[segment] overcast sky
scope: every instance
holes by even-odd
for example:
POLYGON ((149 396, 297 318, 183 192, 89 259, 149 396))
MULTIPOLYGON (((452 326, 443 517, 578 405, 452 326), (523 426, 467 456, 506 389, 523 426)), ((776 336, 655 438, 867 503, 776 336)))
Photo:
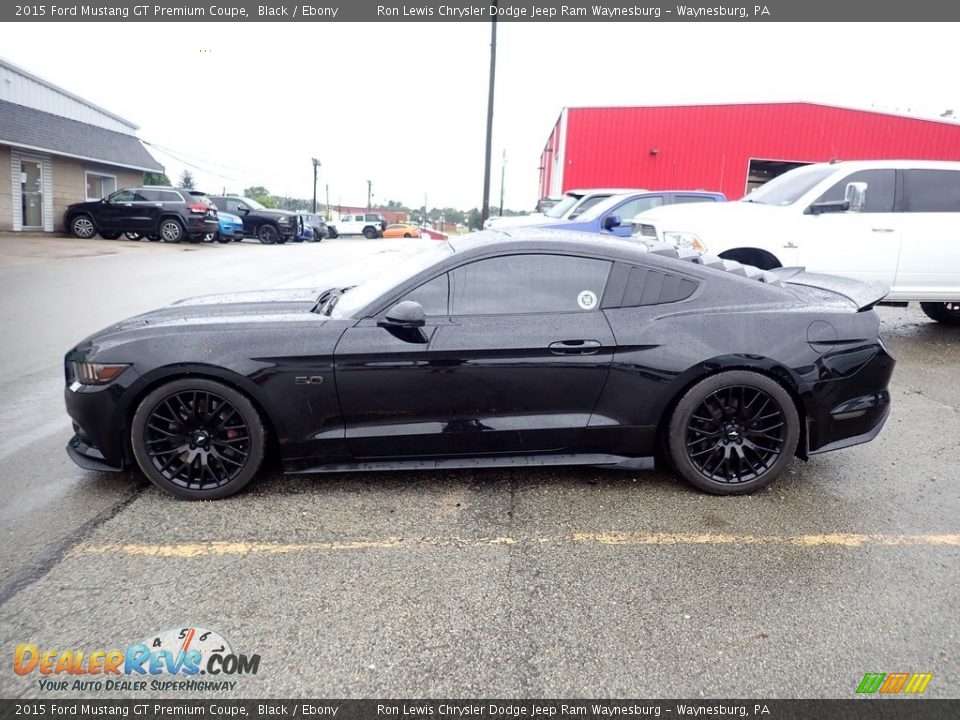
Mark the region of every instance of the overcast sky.
MULTIPOLYGON (((490 31, 488 23, 289 23, 85 23, 6 24, 0 53, 12 62, 141 126, 140 137, 169 152, 152 151, 175 182, 188 161, 202 189, 235 192, 261 184, 277 195, 312 196, 312 157, 320 158, 319 202, 328 183, 331 203, 366 205, 367 179, 373 182, 374 203, 399 200, 408 205, 453 206, 466 210, 481 203, 490 31)), ((960 86, 952 79, 959 62, 956 24, 837 24, 627 23, 503 23, 499 24, 492 203, 500 197, 500 155, 506 150, 506 207, 529 210, 537 200, 539 154, 563 106, 712 103, 716 102, 806 100, 935 116, 950 107, 960 112, 960 86)))

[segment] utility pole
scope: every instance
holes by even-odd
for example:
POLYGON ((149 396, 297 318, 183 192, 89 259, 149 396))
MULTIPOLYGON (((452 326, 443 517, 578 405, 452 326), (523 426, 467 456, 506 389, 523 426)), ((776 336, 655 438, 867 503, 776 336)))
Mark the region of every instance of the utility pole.
POLYGON ((313 189, 312 212, 315 215, 317 211, 317 181, 318 169, 321 163, 318 159, 312 157, 313 173, 313 189))
POLYGON ((502 156, 501 177, 500 197, 500 201, 498 213, 499 216, 503 216, 504 208, 504 197, 505 191, 504 187, 505 177, 506 152, 504 147, 502 156))
POLYGON ((372 209, 372 203, 371 205, 372 197, 372 181, 367 180, 368 189, 367 198, 367 208, 368 210, 372 209))
MULTIPOLYGON (((486 136, 484 182, 481 219, 484 223, 489 217, 489 197, 490 193, 492 138, 494 97, 496 62, 496 35, 497 29, 496 14, 494 14, 491 21, 491 43, 488 100, 486 136)), ((491 7, 496 10, 499 0, 492 0, 491 7)))
POLYGON ((330 212, 330 203, 329 188, 329 184, 325 184, 326 201, 326 205, 325 220, 329 221, 331 219, 330 212))

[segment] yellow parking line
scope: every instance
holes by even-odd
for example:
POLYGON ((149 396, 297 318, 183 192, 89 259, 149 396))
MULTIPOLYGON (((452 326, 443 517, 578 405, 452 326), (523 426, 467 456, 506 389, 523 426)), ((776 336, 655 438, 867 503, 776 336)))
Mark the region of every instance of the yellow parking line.
POLYGON ((519 539, 511 537, 472 538, 450 537, 424 537, 414 538, 392 537, 380 540, 360 540, 307 543, 235 542, 218 541, 174 544, 89 544, 76 547, 71 554, 129 555, 168 558, 186 558, 215 555, 283 554, 359 550, 383 550, 452 547, 477 547, 507 545, 560 545, 569 543, 624 546, 635 545, 672 546, 679 545, 788 545, 802 547, 832 546, 847 547, 880 546, 960 546, 960 534, 902 535, 867 534, 745 535, 702 533, 621 532, 577 533, 565 536, 519 539))

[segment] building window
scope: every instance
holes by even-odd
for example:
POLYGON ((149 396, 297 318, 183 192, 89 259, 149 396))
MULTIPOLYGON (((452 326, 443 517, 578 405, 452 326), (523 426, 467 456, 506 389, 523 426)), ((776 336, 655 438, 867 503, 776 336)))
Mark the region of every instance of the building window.
POLYGON ((101 199, 116 191, 116 176, 90 172, 86 172, 86 201, 93 201, 101 199))

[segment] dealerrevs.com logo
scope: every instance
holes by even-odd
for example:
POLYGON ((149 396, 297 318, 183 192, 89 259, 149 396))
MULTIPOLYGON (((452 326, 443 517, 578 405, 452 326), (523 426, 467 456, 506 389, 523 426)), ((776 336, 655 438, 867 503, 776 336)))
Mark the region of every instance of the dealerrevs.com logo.
POLYGON ((14 656, 14 672, 22 677, 36 677, 41 691, 188 691, 201 692, 233 690, 237 684, 236 676, 257 675, 260 663, 260 654, 237 654, 228 640, 216 631, 198 627, 183 627, 161 631, 123 649, 66 650, 42 649, 36 644, 24 643, 16 645, 14 656))

